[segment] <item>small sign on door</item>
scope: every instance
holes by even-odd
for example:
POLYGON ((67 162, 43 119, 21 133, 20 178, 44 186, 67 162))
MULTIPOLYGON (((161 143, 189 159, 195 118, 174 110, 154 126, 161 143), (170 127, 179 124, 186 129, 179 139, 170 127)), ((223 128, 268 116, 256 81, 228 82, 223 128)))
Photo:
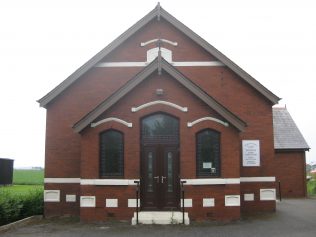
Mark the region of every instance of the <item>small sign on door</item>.
POLYGON ((212 162, 203 162, 203 169, 208 169, 212 168, 212 162))

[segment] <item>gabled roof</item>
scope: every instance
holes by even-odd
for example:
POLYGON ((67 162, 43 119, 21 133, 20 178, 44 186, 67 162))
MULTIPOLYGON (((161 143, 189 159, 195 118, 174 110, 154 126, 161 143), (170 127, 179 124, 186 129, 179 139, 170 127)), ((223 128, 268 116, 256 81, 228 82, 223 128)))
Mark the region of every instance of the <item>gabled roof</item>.
POLYGON ((211 54, 242 78, 246 82, 254 88, 265 97, 273 104, 276 104, 280 99, 242 69, 229 59, 223 54, 194 32, 163 9, 159 5, 145 16, 117 38, 87 62, 78 69, 66 79, 46 95, 40 99, 38 101, 41 107, 45 107, 50 102, 60 94, 73 83, 102 59, 115 49, 131 36, 148 23, 156 17, 158 21, 162 18, 171 24, 211 54))
POLYGON ((289 113, 286 108, 273 108, 273 117, 274 139, 274 148, 280 150, 284 149, 285 150, 308 150, 310 149, 308 145, 300 131, 289 113))
POLYGON ((195 95, 213 109, 220 115, 239 130, 239 131, 243 131, 247 124, 227 109, 206 93, 199 87, 187 78, 165 60, 159 56, 157 58, 123 86, 109 97, 102 102, 94 109, 73 126, 75 132, 80 132, 103 113, 112 106, 143 81, 156 71, 159 73, 163 70, 171 76, 195 95))

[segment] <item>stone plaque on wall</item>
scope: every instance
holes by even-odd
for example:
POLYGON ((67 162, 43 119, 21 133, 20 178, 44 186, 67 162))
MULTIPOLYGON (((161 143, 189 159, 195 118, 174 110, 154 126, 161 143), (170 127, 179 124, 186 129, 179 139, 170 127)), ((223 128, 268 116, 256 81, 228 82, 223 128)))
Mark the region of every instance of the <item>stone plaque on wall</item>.
POLYGON ((260 145, 259 140, 243 140, 242 143, 242 147, 243 165, 245 167, 260 166, 260 145))

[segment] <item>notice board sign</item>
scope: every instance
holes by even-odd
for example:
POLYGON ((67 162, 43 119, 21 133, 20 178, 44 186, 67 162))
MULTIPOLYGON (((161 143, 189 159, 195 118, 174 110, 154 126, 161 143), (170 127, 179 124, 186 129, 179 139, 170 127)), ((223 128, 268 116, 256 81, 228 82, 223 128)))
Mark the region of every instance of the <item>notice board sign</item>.
POLYGON ((242 147, 243 165, 245 167, 253 167, 260 166, 260 145, 259 140, 243 140, 242 143, 242 147))

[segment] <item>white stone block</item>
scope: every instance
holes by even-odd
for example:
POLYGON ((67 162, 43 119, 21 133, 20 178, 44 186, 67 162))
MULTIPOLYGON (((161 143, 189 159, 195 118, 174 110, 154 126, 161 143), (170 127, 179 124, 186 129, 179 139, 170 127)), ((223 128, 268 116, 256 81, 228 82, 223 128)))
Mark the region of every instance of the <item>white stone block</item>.
MULTIPOLYGON (((192 203, 192 199, 184 199, 184 207, 192 207, 193 206, 192 203)), ((180 199, 181 208, 183 206, 182 203, 182 199, 180 199)))
POLYGON ((252 193, 247 193, 249 194, 244 194, 244 201, 254 201, 254 194, 252 193))
POLYGON ((106 207, 110 207, 113 208, 118 207, 118 199, 106 199, 106 207))
POLYGON ((213 198, 203 198, 203 207, 214 207, 215 205, 215 199, 213 198))
POLYGON ((240 195, 225 195, 225 206, 240 206, 240 195))
POLYGON ((44 202, 60 202, 60 190, 44 190, 44 202))
POLYGON ((274 201, 276 198, 276 190, 274 189, 260 189, 260 200, 263 201, 270 201, 270 200, 274 201))
MULTIPOLYGON (((128 199, 128 207, 136 207, 136 199, 128 199)), ((140 207, 140 199, 138 199, 138 207, 140 207)))
POLYGON ((95 196, 81 196, 80 199, 80 207, 95 207, 96 205, 96 200, 95 196))
POLYGON ((66 202, 76 202, 76 195, 66 195, 66 202))

